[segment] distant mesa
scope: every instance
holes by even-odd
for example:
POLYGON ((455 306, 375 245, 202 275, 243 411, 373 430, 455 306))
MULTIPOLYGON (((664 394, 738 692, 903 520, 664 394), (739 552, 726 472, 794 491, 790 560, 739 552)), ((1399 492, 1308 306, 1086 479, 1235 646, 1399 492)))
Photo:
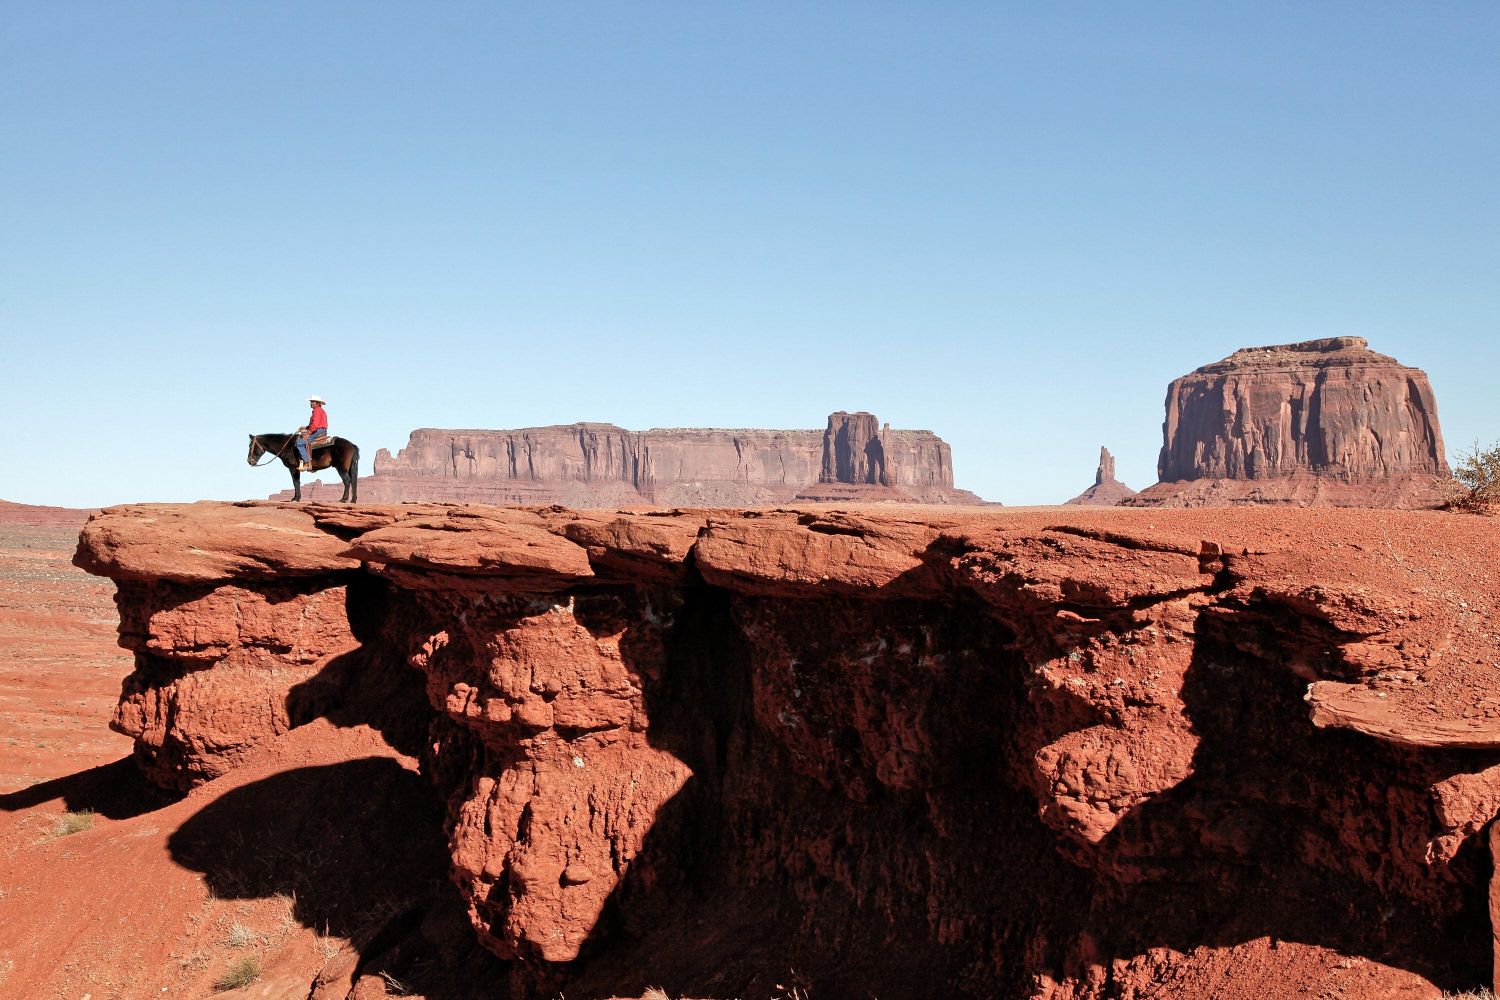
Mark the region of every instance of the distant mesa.
POLYGON ((1096 473, 1094 485, 1078 496, 1068 501, 1069 505, 1095 505, 1099 506, 1116 505, 1139 494, 1115 478, 1115 459, 1106 447, 1101 447, 1099 464, 1096 473))
POLYGON ((1438 501, 1437 481, 1448 473, 1434 394, 1426 373, 1371 350, 1363 337, 1339 337, 1286 345, 1244 349, 1173 381, 1168 389, 1158 483, 1126 502, 1131 505, 1180 507, 1257 503, 1384 507, 1425 507, 1438 501))
MULTIPOLYGON (((363 502, 438 501, 519 505, 556 504, 579 508, 655 505, 669 507, 748 507, 804 500, 813 501, 981 504, 979 496, 954 486, 951 446, 929 430, 893 430, 868 412, 831 413, 823 430, 724 429, 683 428, 634 432, 609 423, 582 423, 512 430, 418 429, 396 456, 381 448, 374 459, 374 474, 359 483, 363 502)), ((317 484, 304 488, 304 499, 321 499, 317 484)), ((272 496, 275 500, 290 499, 290 490, 272 496)), ((340 485, 325 488, 336 496, 340 485)))
POLYGON ((92 514, 97 513, 97 509, 79 509, 23 504, 0 500, 0 525, 9 525, 31 527, 47 527, 80 528, 92 514))

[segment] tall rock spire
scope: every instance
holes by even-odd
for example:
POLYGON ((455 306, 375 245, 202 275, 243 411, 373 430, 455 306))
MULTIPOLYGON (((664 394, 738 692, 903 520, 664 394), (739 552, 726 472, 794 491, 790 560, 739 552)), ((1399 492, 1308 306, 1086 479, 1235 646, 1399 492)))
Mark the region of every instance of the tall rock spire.
POLYGON ((1114 505, 1137 495, 1135 491, 1121 483, 1115 477, 1115 459, 1106 447, 1101 447, 1094 486, 1066 503, 1081 505, 1114 505))
POLYGON ((1115 481, 1115 459, 1106 447, 1101 446, 1100 453, 1100 459, 1095 481, 1096 486, 1115 481))

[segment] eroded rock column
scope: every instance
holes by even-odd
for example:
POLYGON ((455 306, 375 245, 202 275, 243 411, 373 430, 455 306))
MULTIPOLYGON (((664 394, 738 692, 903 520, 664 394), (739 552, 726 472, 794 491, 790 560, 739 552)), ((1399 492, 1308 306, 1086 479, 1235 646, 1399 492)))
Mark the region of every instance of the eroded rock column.
POLYGON ((434 774, 449 777, 449 820, 455 878, 470 906, 471 919, 487 944, 500 955, 564 963, 576 957, 612 892, 627 874, 660 809, 692 775, 688 767, 670 752, 651 746, 643 688, 663 667, 662 634, 679 599, 667 592, 629 592, 491 598, 434 591, 417 598, 430 626, 409 661, 427 674, 429 698, 444 717, 433 742, 434 774))

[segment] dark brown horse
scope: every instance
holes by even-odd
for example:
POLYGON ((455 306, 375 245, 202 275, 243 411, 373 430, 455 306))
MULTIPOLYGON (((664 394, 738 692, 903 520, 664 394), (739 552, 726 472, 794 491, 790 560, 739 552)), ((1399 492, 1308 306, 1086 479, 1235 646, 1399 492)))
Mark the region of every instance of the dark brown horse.
MULTIPOLYGON (((346 439, 333 436, 331 445, 310 451, 312 472, 334 467, 343 483, 343 493, 339 502, 357 502, 357 488, 359 448, 346 439)), ((294 490, 294 501, 301 501, 300 473, 299 468, 300 460, 294 443, 297 434, 251 434, 247 462, 255 467, 263 456, 269 455, 280 460, 290 473, 294 490)))

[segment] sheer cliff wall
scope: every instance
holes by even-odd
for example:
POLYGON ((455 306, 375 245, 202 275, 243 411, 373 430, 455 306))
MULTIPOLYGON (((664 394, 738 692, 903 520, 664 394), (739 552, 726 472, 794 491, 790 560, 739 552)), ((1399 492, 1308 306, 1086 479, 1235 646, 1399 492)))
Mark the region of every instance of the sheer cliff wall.
POLYGON ((1371 350, 1363 338, 1341 337, 1287 345, 1245 349, 1175 380, 1168 389, 1158 483, 1131 502, 1142 504, 1192 505, 1205 502, 1304 502, 1362 506, 1420 506, 1435 499, 1434 481, 1448 472, 1434 394, 1426 373, 1371 350))

